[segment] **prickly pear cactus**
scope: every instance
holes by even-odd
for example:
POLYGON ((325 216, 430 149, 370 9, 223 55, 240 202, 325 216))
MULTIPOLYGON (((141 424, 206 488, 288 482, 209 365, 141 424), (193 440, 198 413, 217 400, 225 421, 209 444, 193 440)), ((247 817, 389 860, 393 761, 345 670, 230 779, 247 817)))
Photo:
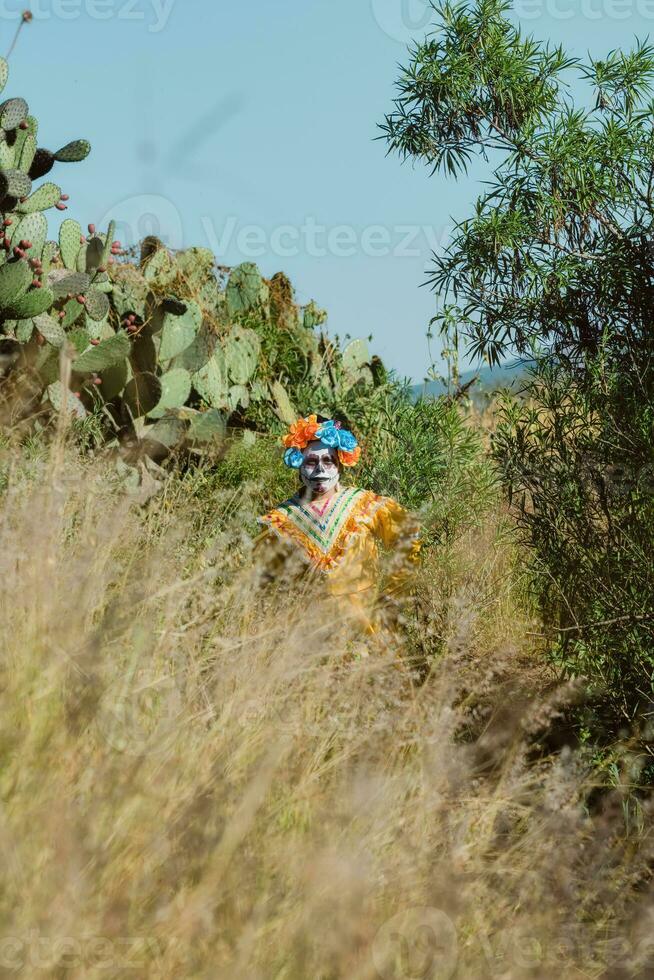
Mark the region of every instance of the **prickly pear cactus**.
MULTIPOLYGON (((68 198, 57 184, 48 182, 35 189, 34 182, 49 173, 56 161, 69 162, 83 160, 90 151, 90 144, 80 139, 53 153, 37 145, 38 125, 23 98, 11 98, 0 104, 0 326, 5 335, 12 336, 23 343, 28 343, 36 331, 42 342, 50 342, 47 335, 60 341, 59 335, 46 325, 44 334, 40 332, 37 320, 53 307, 55 296, 49 276, 56 247, 47 240, 47 221, 43 212, 52 209, 65 210, 68 198)), ((8 64, 0 58, 0 91, 5 88, 8 77, 8 64)))

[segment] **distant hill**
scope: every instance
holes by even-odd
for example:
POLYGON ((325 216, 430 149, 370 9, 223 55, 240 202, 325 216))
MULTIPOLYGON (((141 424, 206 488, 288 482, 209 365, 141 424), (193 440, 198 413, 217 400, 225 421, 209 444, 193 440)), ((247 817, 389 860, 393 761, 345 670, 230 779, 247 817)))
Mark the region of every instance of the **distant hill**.
MULTIPOLYGON (((501 388, 516 388, 524 378, 528 369, 533 364, 531 360, 521 362, 510 362, 504 365, 492 368, 487 365, 483 365, 478 368, 469 370, 460 374, 460 382, 462 387, 474 378, 478 377, 477 382, 470 388, 470 395, 473 399, 482 398, 501 388)), ((415 398, 429 396, 437 397, 447 393, 447 387, 442 381, 431 381, 415 385, 411 389, 415 398)))

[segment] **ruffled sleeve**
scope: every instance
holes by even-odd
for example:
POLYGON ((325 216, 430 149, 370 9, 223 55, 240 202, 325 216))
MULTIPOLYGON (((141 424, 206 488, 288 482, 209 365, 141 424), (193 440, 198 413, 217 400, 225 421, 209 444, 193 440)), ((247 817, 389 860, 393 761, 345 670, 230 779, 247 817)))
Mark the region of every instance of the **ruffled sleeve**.
POLYGON ((383 589, 384 595, 393 596, 406 591, 418 563, 421 545, 419 536, 420 530, 419 522, 402 506, 390 498, 383 498, 373 517, 370 527, 372 532, 384 549, 392 551, 389 570, 383 589))

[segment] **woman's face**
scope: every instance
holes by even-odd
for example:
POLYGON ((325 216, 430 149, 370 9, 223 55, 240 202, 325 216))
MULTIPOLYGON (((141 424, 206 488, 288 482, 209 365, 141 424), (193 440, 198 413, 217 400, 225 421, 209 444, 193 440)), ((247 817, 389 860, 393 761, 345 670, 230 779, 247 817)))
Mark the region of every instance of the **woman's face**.
POLYGON ((303 452, 304 459, 300 471, 300 475, 302 482, 312 493, 320 495, 330 492, 338 485, 340 473, 337 450, 326 446, 319 441, 312 441, 303 452))

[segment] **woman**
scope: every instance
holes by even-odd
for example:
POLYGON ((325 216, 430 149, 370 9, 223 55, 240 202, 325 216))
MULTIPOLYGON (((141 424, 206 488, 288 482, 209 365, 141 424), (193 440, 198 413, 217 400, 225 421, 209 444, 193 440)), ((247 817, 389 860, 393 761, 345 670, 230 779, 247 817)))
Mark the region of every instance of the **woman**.
POLYGON ((385 610, 387 615, 397 608, 397 599, 406 591, 411 569, 418 555, 417 525, 400 505, 391 499, 365 490, 341 486, 341 472, 358 464, 361 453, 356 438, 338 422, 313 415, 296 421, 283 440, 285 464, 299 471, 301 486, 297 494, 279 505, 259 520, 266 529, 257 541, 258 549, 276 535, 292 547, 308 565, 312 573, 324 580, 329 594, 347 600, 352 613, 368 633, 376 632, 372 620, 374 608, 385 610), (382 583, 380 575, 379 545, 393 551, 391 572, 382 583))

